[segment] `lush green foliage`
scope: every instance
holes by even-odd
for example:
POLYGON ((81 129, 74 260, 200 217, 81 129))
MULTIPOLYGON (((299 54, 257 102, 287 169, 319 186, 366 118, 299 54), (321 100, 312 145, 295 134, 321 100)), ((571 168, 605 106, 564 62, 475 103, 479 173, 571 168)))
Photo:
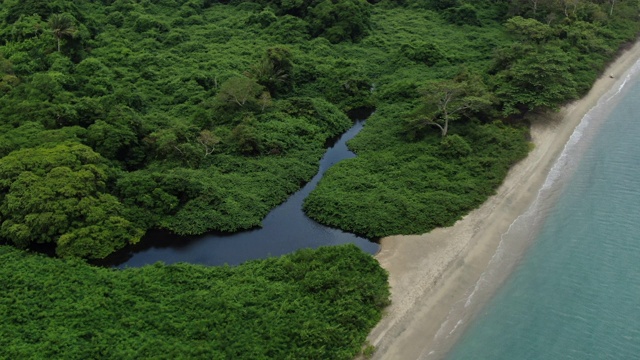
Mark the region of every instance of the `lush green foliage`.
POLYGON ((55 242, 61 255, 99 257, 138 238, 141 231, 157 226, 184 235, 214 230, 233 231, 258 226, 266 213, 312 177, 326 140, 349 128, 348 110, 374 106, 378 111, 352 145, 361 157, 333 169, 305 205, 309 213, 320 221, 373 236, 420 231, 455 220, 491 193, 511 163, 524 155, 525 130, 493 123, 498 119, 517 120, 527 111, 554 108, 584 92, 621 44, 638 34, 637 5, 631 0, 612 2, 592 1, 463 1, 267 0, 245 1, 184 0, 134 1, 6 0, 0 8, 0 143, 1 164, 18 163, 21 156, 51 157, 54 164, 39 172, 24 167, 24 173, 7 176, 0 191, 0 237, 22 247, 34 242, 55 242), (61 164, 53 153, 83 146, 90 149, 95 159, 80 166, 92 166, 100 172, 61 164), (442 89, 452 89, 454 107, 442 107, 442 89), (44 191, 60 183, 78 184, 67 192, 44 191), (438 139, 438 128, 456 137, 438 139), (445 209, 427 205, 446 202, 445 209))
MULTIPOLYGON (((115 2, 104 5, 85 2, 34 2, 28 7, 22 2, 8 2, 0 16, 5 21, 0 31, 4 46, 0 47, 1 78, 0 89, 0 155, 5 156, 21 149, 51 147, 64 142, 70 146, 89 145, 109 175, 98 191, 119 203, 116 213, 127 220, 107 227, 105 221, 99 221, 100 233, 115 237, 111 244, 90 246, 86 240, 82 251, 59 251, 60 255, 104 256, 127 241, 119 234, 130 233, 129 241, 134 241, 140 235, 131 228, 163 227, 181 234, 193 234, 213 230, 232 231, 258 226, 267 212, 312 177, 326 140, 343 132, 349 127, 351 121, 338 108, 313 92, 293 94, 294 84, 303 84, 311 66, 296 65, 307 60, 300 48, 278 45, 277 36, 257 25, 247 25, 255 10, 225 5, 184 2, 177 14, 173 2, 157 4, 126 2, 115 2)), ((51 230, 39 240, 35 234, 20 236, 14 217, 26 217, 50 213, 50 209, 21 208, 26 202, 11 205, 20 215, 9 215, 10 183, 0 191, 5 210, 0 215, 0 222, 6 223, 2 237, 22 247, 34 241, 53 241, 67 230, 51 230)), ((347 102, 354 97, 338 88, 332 96, 347 102)), ((109 202, 99 201, 92 205, 111 215, 109 202)), ((69 214, 70 208, 65 213, 69 221, 82 223, 82 216, 69 214)), ((29 231, 37 232, 49 226, 54 217, 49 222, 29 231)), ((331 73, 336 66, 332 65, 322 73, 331 73)), ((315 71, 315 78, 328 77, 315 71)), ((53 185, 44 181, 41 186, 53 185)))
MULTIPOLYGON (((362 107, 377 108, 364 129, 349 145, 360 155, 331 169, 304 205, 309 214, 322 222, 371 236, 420 232, 451 223, 486 199, 502 181, 510 165, 526 154, 526 126, 520 121, 525 112, 552 109, 584 92, 623 43, 635 39, 639 29, 637 0, 536 0, 255 0, 5 0, 0 7, 0 240, 24 247, 34 243, 54 243, 60 256, 99 258, 137 239, 147 228, 162 227, 184 235, 214 230, 234 231, 259 225, 266 213, 313 176, 326 140, 346 130, 351 123, 344 113, 362 107), (442 94, 449 93, 453 102, 443 107, 442 94)), ((386 274, 371 257, 350 246, 301 252, 281 258, 250 262, 238 267, 156 266, 118 271, 90 267, 78 260, 58 260, 30 255, 5 246, 1 247, 0 355, 10 358, 40 357, 61 358, 353 358, 388 300, 386 274)))
POLYGON ((612 15, 603 14, 610 5, 574 0, 567 15, 556 1, 539 1, 534 15, 530 6, 532 1, 482 1, 471 4, 460 1, 407 1, 404 7, 376 8, 372 17, 373 34, 364 39, 360 48, 374 62, 382 64, 371 76, 376 85, 375 102, 378 111, 368 122, 363 132, 349 143, 359 156, 344 162, 329 171, 305 202, 305 212, 318 221, 372 237, 425 232, 439 226, 449 225, 490 196, 503 179, 509 166, 526 154, 526 130, 519 125, 512 127, 493 122, 506 116, 515 125, 526 111, 554 109, 587 90, 605 64, 624 42, 634 39, 639 29, 637 20, 638 8, 633 2, 619 2, 612 15), (453 135, 438 139, 447 132, 453 135))
POLYGON ((389 293, 386 274, 372 257, 352 245, 314 250, 303 250, 283 257, 249 262, 236 267, 208 267, 184 264, 165 266, 160 264, 121 271, 92 267, 77 260, 52 259, 33 255, 0 245, 0 284, 3 290, 0 299, 0 357, 15 359, 36 358, 95 359, 351 359, 357 354, 368 332, 380 318, 382 309, 388 302, 389 293))
POLYGON ((370 4, 365 0, 343 0, 339 1, 325 0, 258 0, 254 3, 268 6, 254 18, 263 24, 277 21, 276 15, 295 16, 304 20, 302 24, 307 28, 307 33, 313 37, 322 36, 333 42, 339 42, 345 40, 351 40, 356 41, 362 38, 369 30, 370 14, 370 4))
POLYGON ((51 148, 28 148, 15 151, 0 159, 0 190, 3 199, 0 210, 3 221, 0 230, 0 236, 24 248, 32 242, 41 243, 53 242, 57 244, 58 255, 97 258, 103 257, 128 243, 135 243, 143 233, 122 216, 124 209, 116 197, 105 193, 105 185, 108 180, 107 168, 102 163, 100 156, 85 145, 74 143, 64 143, 51 148))
MULTIPOLYGON (((475 122, 467 124, 441 140, 439 133, 411 143, 394 141, 378 142, 373 137, 382 136, 390 140, 402 136, 393 124, 393 116, 378 112, 367 125, 372 130, 355 139, 351 144, 358 153, 358 157, 344 161, 329 170, 318 188, 305 200, 305 211, 312 217, 322 222, 371 237, 377 237, 392 234, 408 234, 421 233, 440 226, 448 226, 492 195, 513 162, 527 154, 527 146, 523 140, 526 133, 526 128, 515 128, 496 123, 482 124, 475 122)), ((388 111, 399 110, 390 107, 388 111)))

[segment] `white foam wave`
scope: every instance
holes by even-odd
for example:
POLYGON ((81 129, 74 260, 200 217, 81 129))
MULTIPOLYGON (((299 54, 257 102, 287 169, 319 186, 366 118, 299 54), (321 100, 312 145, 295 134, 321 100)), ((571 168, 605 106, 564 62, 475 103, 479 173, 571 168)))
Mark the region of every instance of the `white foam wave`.
MULTIPOLYGON (((619 81, 618 86, 614 86, 611 90, 602 96, 595 105, 584 115, 579 124, 574 130, 558 158, 552 167, 543 184, 531 205, 525 212, 517 217, 509 226, 506 232, 502 234, 496 251, 493 255, 486 270, 482 273, 464 302, 465 309, 472 305, 477 294, 490 284, 494 273, 499 269, 498 262, 505 260, 509 235, 515 232, 530 235, 522 237, 520 241, 528 241, 533 235, 532 229, 537 228, 537 223, 541 220, 539 214, 541 210, 542 199, 545 199, 556 183, 573 168, 576 166, 575 156, 571 156, 595 120, 602 120, 603 116, 598 116, 601 110, 605 110, 608 106, 623 90, 632 78, 640 72, 640 59, 629 69, 619 81)), ((455 304, 436 334, 435 339, 440 338, 451 322, 457 318, 455 304)), ((450 337, 463 323, 461 318, 448 333, 450 337)), ((510 258, 509 260, 518 260, 510 258)))
POLYGON ((554 164, 547 177, 539 193, 538 197, 545 191, 549 189, 572 164, 569 155, 582 138, 586 130, 595 118, 599 111, 606 108, 609 103, 619 95, 628 83, 640 70, 640 59, 629 69, 619 83, 617 87, 613 87, 611 90, 598 99, 597 104, 587 112, 566 143, 558 159, 554 164))
POLYGON ((597 103, 585 114, 565 145, 559 157, 552 167, 536 197, 530 207, 522 214, 517 217, 509 226, 506 232, 501 235, 501 239, 495 252, 490 261, 487 269, 481 275, 467 299, 465 303, 465 308, 470 306, 475 295, 482 288, 483 284, 490 283, 489 279, 497 267, 495 264, 504 257, 506 240, 507 236, 517 230, 523 230, 534 227, 537 220, 533 217, 539 212, 541 201, 552 187, 565 174, 576 165, 573 161, 576 156, 571 156, 574 150, 594 120, 599 118, 597 116, 599 110, 606 108, 609 103, 619 95, 628 83, 640 70, 640 60, 638 60, 624 75, 618 85, 598 99, 597 103))

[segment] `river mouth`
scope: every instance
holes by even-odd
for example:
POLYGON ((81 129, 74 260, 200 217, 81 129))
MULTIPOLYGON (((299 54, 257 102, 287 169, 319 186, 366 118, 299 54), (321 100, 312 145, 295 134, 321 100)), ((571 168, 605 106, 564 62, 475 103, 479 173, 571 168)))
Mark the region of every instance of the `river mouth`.
POLYGON ((363 120, 355 120, 354 125, 331 144, 327 145, 327 150, 320 161, 318 173, 299 190, 270 212, 262 222, 262 227, 234 233, 212 232, 197 236, 184 236, 176 235, 164 230, 150 230, 138 244, 125 247, 104 259, 92 261, 93 265, 122 268, 143 266, 161 261, 166 264, 181 262, 208 265, 237 265, 249 260, 260 259, 287 254, 303 248, 316 248, 320 246, 338 245, 350 243, 354 244, 367 253, 374 254, 378 251, 379 245, 370 239, 317 223, 306 216, 302 209, 302 202, 317 185, 327 169, 342 160, 356 157, 347 147, 345 143, 359 133, 365 124, 365 117, 371 113, 357 112, 356 116, 363 120))

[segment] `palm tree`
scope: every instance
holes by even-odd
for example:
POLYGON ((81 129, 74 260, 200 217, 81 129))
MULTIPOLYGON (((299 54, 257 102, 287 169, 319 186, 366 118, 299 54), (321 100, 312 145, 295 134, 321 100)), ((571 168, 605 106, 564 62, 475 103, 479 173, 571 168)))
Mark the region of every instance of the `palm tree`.
POLYGON ((77 30, 74 25, 74 21, 71 17, 66 14, 52 14, 49 18, 48 25, 57 40, 57 49, 60 53, 61 43, 61 39, 67 37, 72 37, 77 30))

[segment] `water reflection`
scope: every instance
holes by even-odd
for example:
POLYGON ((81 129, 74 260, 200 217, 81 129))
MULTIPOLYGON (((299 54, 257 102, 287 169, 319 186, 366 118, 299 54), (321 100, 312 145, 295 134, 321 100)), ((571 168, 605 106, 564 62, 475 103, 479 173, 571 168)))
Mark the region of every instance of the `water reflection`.
POLYGON ((287 201, 271 211, 263 221, 263 227, 255 229, 231 234, 213 233, 190 237, 174 235, 164 231, 155 230, 149 232, 139 244, 123 249, 104 260, 100 261, 99 265, 126 267, 136 267, 161 261, 168 264, 182 262, 210 265, 236 265, 248 260, 283 255, 302 248, 315 248, 320 246, 353 243, 366 252, 373 254, 378 250, 378 245, 363 237, 321 225, 306 217, 302 210, 302 202, 315 187, 327 169, 339 161, 356 156, 346 148, 346 142, 355 136, 364 126, 364 120, 357 120, 351 129, 338 138, 334 145, 329 147, 321 160, 318 174, 301 189, 290 197, 287 201))

